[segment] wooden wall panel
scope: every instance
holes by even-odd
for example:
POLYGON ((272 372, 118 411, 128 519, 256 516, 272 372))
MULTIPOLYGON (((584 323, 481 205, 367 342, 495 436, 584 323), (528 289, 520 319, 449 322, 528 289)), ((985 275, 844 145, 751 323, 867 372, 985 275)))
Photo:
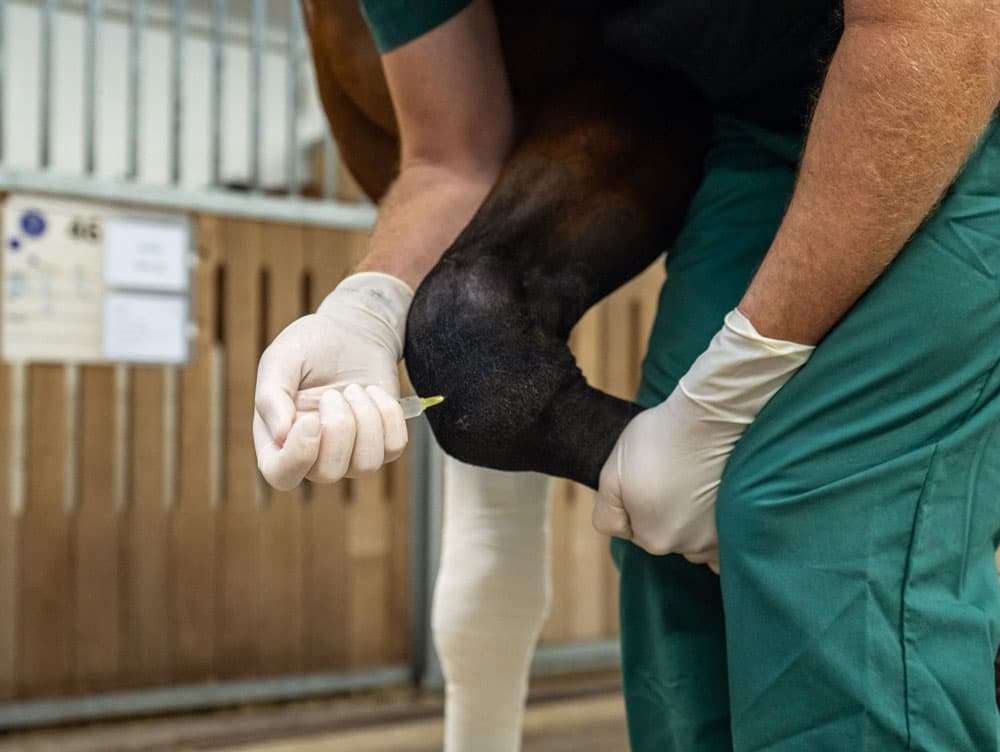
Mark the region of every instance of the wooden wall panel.
MULTIPOLYGON (((303 604, 304 599, 303 568, 302 490, 298 488, 287 492, 269 490, 269 501, 260 509, 259 520, 260 586, 266 605, 260 612, 261 636, 263 640, 261 670, 270 673, 293 670, 299 672, 302 668, 303 604)), ((300 316, 303 307, 301 278, 304 270, 304 233, 301 227, 270 225, 262 229, 262 269, 266 271, 262 292, 267 298, 263 307, 266 344, 270 342, 285 327, 300 316)))
POLYGON ((76 516, 75 616, 73 639, 76 646, 74 686, 79 691, 102 690, 118 686, 123 658, 124 615, 122 609, 122 589, 117 586, 123 575, 121 552, 121 517, 113 491, 108 482, 109 470, 116 460, 109 429, 114 424, 115 394, 114 371, 107 367, 84 367, 81 372, 80 401, 80 429, 78 510, 76 516))
POLYGON ((17 625, 19 608, 18 589, 18 545, 19 541, 18 522, 11 509, 9 461, 11 450, 10 419, 11 395, 11 368, 0 362, 0 700, 14 696, 17 688, 17 625))
POLYGON ((74 552, 70 518, 65 511, 65 389, 64 368, 57 366, 39 365, 29 367, 30 383, 28 401, 28 471, 26 504, 21 522, 19 632, 19 692, 33 695, 60 695, 70 690, 73 671, 73 643, 72 636, 74 592, 73 562, 74 552))
MULTIPOLYGON (((411 618, 411 577, 412 571, 411 552, 412 456, 409 450, 382 472, 386 487, 384 502, 387 506, 390 530, 388 617, 388 628, 385 658, 388 662, 404 662, 409 652, 409 638, 411 618)), ((414 391, 404 373, 401 379, 401 393, 411 395, 414 391)))
MULTIPOLYGON (((611 296, 605 305, 603 313, 605 322, 602 333, 604 337, 604 346, 607 357, 604 374, 606 390, 622 399, 633 399, 637 393, 639 384, 639 361, 642 348, 639 342, 640 332, 633 336, 623 336, 622 329, 628 332, 634 331, 636 318, 634 314, 637 304, 634 288, 629 288, 611 296)), ((618 633, 618 608, 619 586, 617 570, 609 555, 604 563, 602 574, 604 585, 604 633, 609 635, 618 633)))
POLYGON ((223 303, 226 358, 225 484, 226 492, 219 518, 218 596, 219 604, 217 673, 226 678, 254 675, 261 659, 260 655, 259 520, 262 490, 256 467, 250 424, 252 418, 256 368, 262 328, 260 290, 261 228, 259 224, 243 220, 227 220, 222 224, 220 256, 224 264, 226 283, 226 299, 223 303))
MULTIPOLYGON (((79 393, 67 392, 65 368, 49 366, 30 367, 27 394, 27 503, 21 519, 0 503, 0 697, 26 698, 228 678, 368 668, 407 660, 410 615, 410 461, 408 455, 376 476, 279 493, 266 488, 257 472, 250 431, 257 361, 262 348, 289 322, 312 309, 355 266, 366 245, 366 233, 276 225, 229 218, 199 217, 195 358, 174 376, 159 367, 118 370, 100 366, 80 369, 79 393), (71 453, 66 415, 77 414, 79 442, 71 453)), ((553 483, 555 605, 544 635, 549 642, 597 639, 614 634, 616 581, 604 540, 590 529, 591 492, 563 481, 553 483)), ((572 337, 581 363, 593 382, 625 396, 632 395, 658 282, 636 284, 587 317, 572 337)), ((0 487, 7 491, 10 432, 0 430, 0 487)), ((10 423, 10 401, 0 398, 0 427, 10 423)), ((1 367, 0 395, 9 390, 11 368, 1 367)))
MULTIPOLYGON (((353 588, 348 567, 347 505, 349 501, 350 483, 344 482, 332 485, 306 484, 304 506, 302 515, 305 577, 304 582, 304 665, 311 671, 344 669, 349 665, 348 606, 353 588)), ((308 273, 303 279, 303 288, 308 294, 303 301, 303 313, 314 311, 322 300, 350 270, 353 262, 350 256, 336 250, 345 242, 345 233, 308 227, 305 231, 305 255, 308 273)))
MULTIPOLYGON (((594 493, 589 488, 563 480, 555 480, 551 492, 552 515, 553 601, 551 615, 542 632, 542 642, 550 644, 612 638, 618 631, 618 576, 608 551, 608 539, 594 532, 591 521, 594 493)), ((641 363, 657 306, 658 296, 664 277, 662 263, 657 262, 630 284, 618 291, 584 317, 573 331, 570 343, 579 365, 591 384, 622 398, 633 399, 639 386, 641 363)))
POLYGON ((178 499, 171 521, 170 546, 172 650, 171 664, 173 680, 181 682, 202 680, 214 673, 216 633, 216 534, 217 530, 216 509, 219 502, 222 447, 216 445, 222 437, 213 434, 222 414, 221 396, 225 387, 218 382, 223 355, 221 341, 217 338, 220 272, 218 257, 220 219, 202 215, 196 225, 197 247, 200 263, 195 275, 197 292, 195 318, 198 329, 194 362, 182 371, 180 387, 180 435, 178 499))
POLYGON ((353 483, 354 495, 348 508, 348 549, 350 576, 352 585, 348 609, 350 616, 350 666, 357 668, 377 664, 381 655, 387 648, 389 636, 390 554, 391 547, 389 509, 382 495, 383 475, 379 474, 359 479, 353 483))
POLYGON ((126 531, 123 542, 125 619, 123 654, 123 669, 126 683, 130 685, 152 685, 165 683, 169 677, 169 641, 170 619, 168 579, 168 514, 163 496, 164 374, 160 368, 134 368, 131 375, 128 491, 123 523, 126 531))
MULTIPOLYGON (((589 488, 577 485, 567 499, 569 523, 566 533, 569 538, 569 554, 571 609, 569 640, 582 641, 600 639, 604 633, 604 587, 603 568, 608 555, 607 539, 593 530, 592 517, 594 494, 589 488)), ((606 359, 601 334, 603 309, 592 309, 581 320, 575 333, 577 362, 593 383, 604 385, 603 366, 606 359)))

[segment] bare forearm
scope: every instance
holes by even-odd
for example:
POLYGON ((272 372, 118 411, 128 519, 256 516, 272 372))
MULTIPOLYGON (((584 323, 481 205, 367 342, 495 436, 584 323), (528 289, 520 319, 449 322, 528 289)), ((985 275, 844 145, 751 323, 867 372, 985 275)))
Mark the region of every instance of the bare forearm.
POLYGON ((403 170, 380 207, 378 220, 370 242, 368 254, 358 267, 358 271, 382 271, 398 277, 415 289, 469 221, 491 188, 496 176, 494 171, 462 172, 431 164, 416 164, 403 170))
POLYGON ((983 131, 1000 98, 1000 65, 998 59, 1000 16, 995 3, 955 0, 945 3, 897 1, 883 4, 909 7, 905 19, 879 17, 851 19, 832 62, 811 127, 794 196, 770 251, 739 307, 763 335, 810 344, 817 343, 850 308, 896 256, 954 178, 983 131))

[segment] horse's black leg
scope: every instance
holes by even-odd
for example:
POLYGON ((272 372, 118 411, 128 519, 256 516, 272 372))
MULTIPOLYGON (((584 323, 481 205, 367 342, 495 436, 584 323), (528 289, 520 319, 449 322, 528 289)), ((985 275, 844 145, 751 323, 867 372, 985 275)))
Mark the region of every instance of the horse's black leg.
POLYGON ((527 129, 498 182, 474 218, 419 288, 409 316, 406 357, 410 377, 420 394, 444 394, 447 401, 427 414, 439 443, 450 454, 463 461, 504 470, 535 470, 597 486, 599 471, 618 436, 638 407, 588 386, 566 344, 571 329, 587 309, 642 270, 671 244, 699 177, 707 128, 698 108, 689 101, 670 100, 665 82, 657 94, 664 107, 636 106, 624 99, 610 82, 596 81, 580 86, 551 103, 527 129))

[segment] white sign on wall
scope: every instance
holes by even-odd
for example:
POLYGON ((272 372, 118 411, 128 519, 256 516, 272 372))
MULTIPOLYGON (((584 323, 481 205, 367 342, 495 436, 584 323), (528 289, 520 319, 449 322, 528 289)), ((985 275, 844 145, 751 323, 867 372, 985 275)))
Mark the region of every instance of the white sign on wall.
POLYGON ((2 316, 0 347, 4 360, 93 363, 120 362, 183 364, 189 360, 191 276, 191 248, 190 223, 184 215, 151 214, 101 205, 25 195, 10 195, 3 208, 3 250, 0 257, 2 316))
POLYGON ((190 244, 187 223, 161 223, 145 221, 115 219, 106 221, 104 231, 105 264, 105 282, 109 287, 153 291, 185 293, 188 288, 190 276, 188 262, 190 244))

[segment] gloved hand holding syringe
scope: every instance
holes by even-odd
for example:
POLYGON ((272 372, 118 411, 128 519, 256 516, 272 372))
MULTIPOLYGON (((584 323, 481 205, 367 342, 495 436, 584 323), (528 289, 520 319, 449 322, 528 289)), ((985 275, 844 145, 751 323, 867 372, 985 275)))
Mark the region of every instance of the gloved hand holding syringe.
POLYGON ((258 370, 253 433, 259 468, 268 483, 281 490, 293 488, 305 478, 316 483, 333 483, 344 477, 361 477, 400 457, 408 441, 407 421, 441 399, 400 398, 399 363, 402 355, 406 318, 413 292, 406 283, 390 275, 365 271, 346 278, 324 300, 316 312, 290 323, 263 353, 258 370))

